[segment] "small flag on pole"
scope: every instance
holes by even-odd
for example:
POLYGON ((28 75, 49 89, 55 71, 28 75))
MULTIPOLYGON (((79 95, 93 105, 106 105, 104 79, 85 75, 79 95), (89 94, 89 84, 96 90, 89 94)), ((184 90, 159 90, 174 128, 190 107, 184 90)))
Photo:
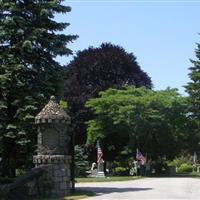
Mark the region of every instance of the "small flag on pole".
POLYGON ((136 155, 136 159, 140 165, 145 165, 146 163, 146 159, 145 158, 139 150, 137 148, 136 155))
POLYGON ((193 164, 196 164, 197 162, 197 156, 196 152, 194 152, 193 159, 193 164))
POLYGON ((99 142, 98 140, 97 143, 97 163, 103 163, 104 162, 103 159, 103 153, 100 147, 99 142))

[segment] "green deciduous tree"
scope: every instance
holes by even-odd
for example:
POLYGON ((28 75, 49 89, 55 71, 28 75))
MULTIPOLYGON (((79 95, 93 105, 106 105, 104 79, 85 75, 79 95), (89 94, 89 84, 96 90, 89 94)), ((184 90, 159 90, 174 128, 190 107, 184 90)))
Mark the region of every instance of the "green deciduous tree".
POLYGON ((23 0, 6 1, 0 1, 0 152, 2 172, 3 176, 14 176, 16 168, 26 166, 31 158, 29 155, 33 150, 35 144, 36 132, 34 132, 34 117, 47 101, 50 95, 54 94, 59 97, 61 88, 63 67, 56 61, 56 56, 68 55, 72 53, 67 47, 68 43, 73 41, 78 36, 70 35, 66 35, 59 32, 65 29, 70 24, 66 23, 59 23, 54 20, 55 13, 66 13, 70 11, 70 7, 62 5, 60 0, 44 1, 33 0, 29 1, 23 0))
MULTIPOLYGON (((179 95, 175 89, 169 89, 158 91, 154 91, 143 88, 126 87, 122 90, 110 89, 101 93, 99 98, 92 99, 87 102, 86 106, 93 110, 95 114, 95 118, 89 121, 87 132, 88 133, 87 144, 93 144, 98 139, 102 139, 102 144, 104 144, 105 158, 107 160, 113 159, 115 156, 119 155, 119 151, 127 151, 126 155, 129 154, 135 155, 136 148, 140 148, 142 152, 147 152, 149 158, 156 160, 164 157, 168 159, 171 159, 179 153, 180 153, 182 149, 187 149, 190 138, 191 140, 189 129, 191 123, 187 116, 187 99, 179 95)), ((198 144, 193 143, 193 147, 198 144)), ((192 134, 193 139, 196 137, 192 134)))

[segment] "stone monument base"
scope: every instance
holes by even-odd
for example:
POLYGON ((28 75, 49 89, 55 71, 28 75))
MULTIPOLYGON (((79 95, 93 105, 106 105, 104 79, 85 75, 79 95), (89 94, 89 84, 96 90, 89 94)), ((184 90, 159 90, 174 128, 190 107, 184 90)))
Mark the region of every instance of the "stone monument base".
POLYGON ((105 176, 104 172, 102 171, 98 171, 96 175, 96 177, 100 177, 104 178, 105 176))
POLYGON ((71 156, 63 155, 38 155, 33 157, 33 160, 36 165, 36 167, 43 166, 48 166, 48 177, 51 178, 51 182, 52 184, 48 187, 51 187, 51 192, 50 196, 55 197, 68 195, 70 191, 70 170, 71 156))

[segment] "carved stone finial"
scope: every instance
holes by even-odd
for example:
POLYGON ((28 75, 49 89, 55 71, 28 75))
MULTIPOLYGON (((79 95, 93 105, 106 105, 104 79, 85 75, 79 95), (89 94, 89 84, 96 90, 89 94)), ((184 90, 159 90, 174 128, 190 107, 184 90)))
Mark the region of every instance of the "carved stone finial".
POLYGON ((56 99, 54 95, 53 94, 50 98, 50 100, 55 101, 56 101, 56 99))

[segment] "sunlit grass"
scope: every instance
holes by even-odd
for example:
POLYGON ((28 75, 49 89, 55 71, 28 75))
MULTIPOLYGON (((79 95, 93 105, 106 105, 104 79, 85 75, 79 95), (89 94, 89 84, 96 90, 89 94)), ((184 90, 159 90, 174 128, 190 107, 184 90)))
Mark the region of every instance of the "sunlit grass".
POLYGON ((114 176, 110 177, 94 177, 80 178, 76 178, 76 182, 78 183, 83 182, 104 182, 119 181, 126 181, 133 180, 141 178, 142 177, 136 176, 114 176))

